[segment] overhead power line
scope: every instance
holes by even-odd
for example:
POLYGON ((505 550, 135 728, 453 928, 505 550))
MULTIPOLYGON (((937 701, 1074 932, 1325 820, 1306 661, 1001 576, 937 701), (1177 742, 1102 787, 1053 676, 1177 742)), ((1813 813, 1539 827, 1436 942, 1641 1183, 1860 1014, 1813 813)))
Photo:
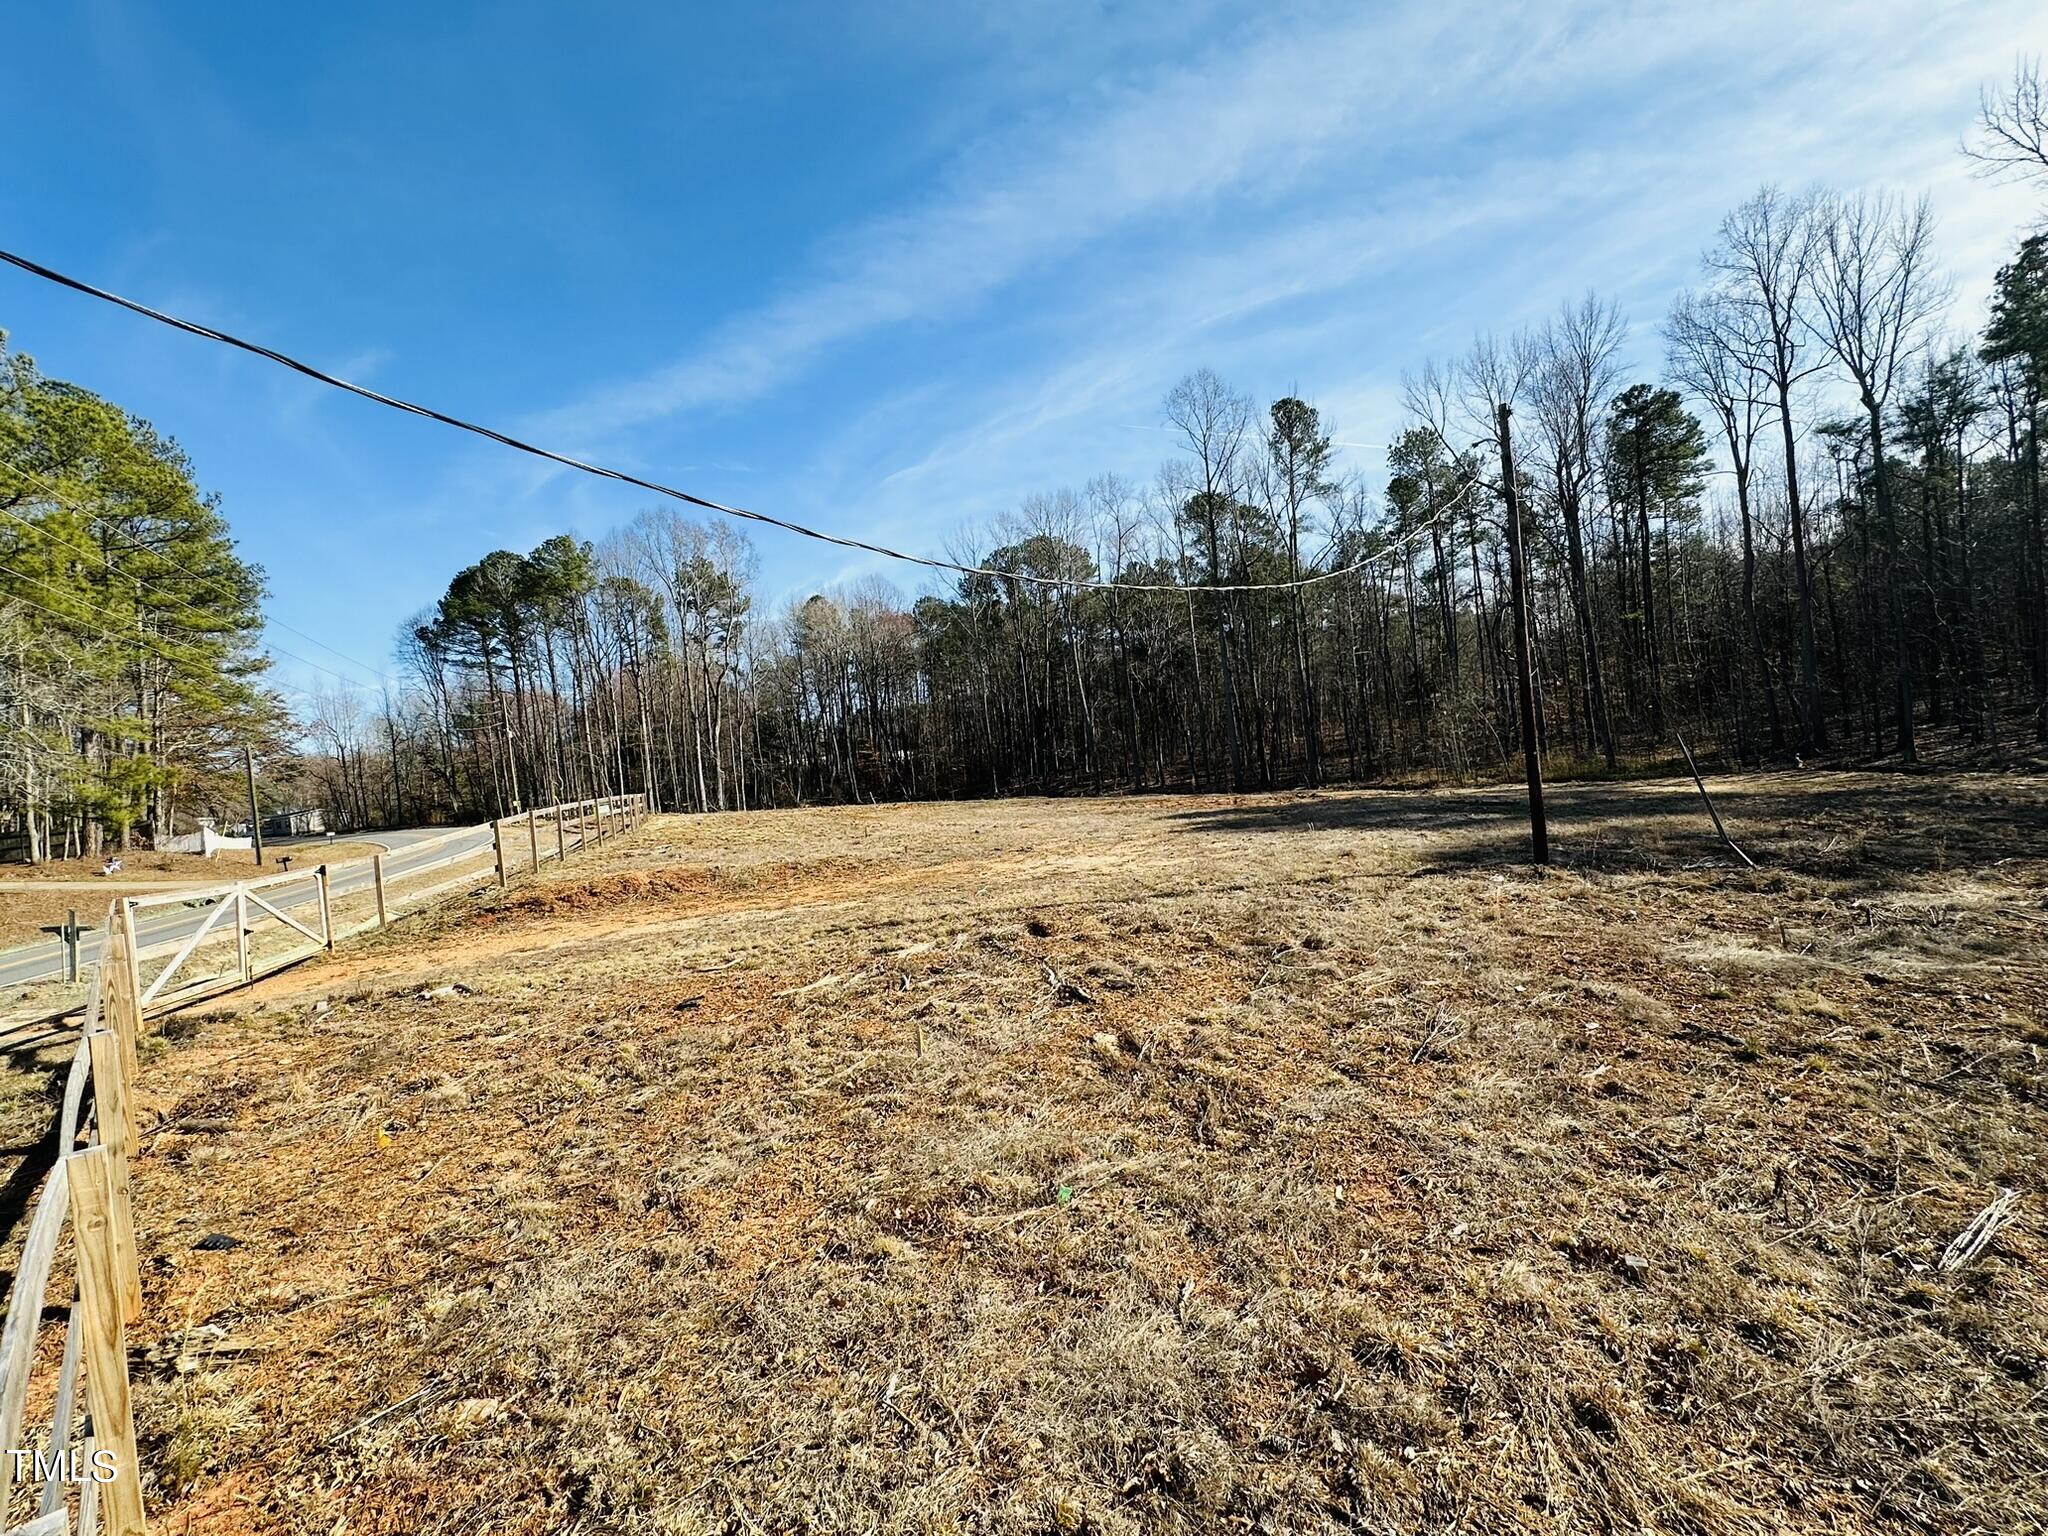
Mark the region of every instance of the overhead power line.
MULTIPOLYGON (((76 553, 98 560, 111 572, 117 570, 103 551, 88 549, 63 538, 40 524, 21 517, 10 509, 0 508, 1 514, 76 553)), ((107 520, 62 494, 45 476, 21 466, 8 464, 7 470, 39 482, 52 500, 105 527, 107 520)), ((262 624, 286 630, 384 681, 385 673, 268 614, 262 614, 262 624)), ((160 583, 120 571, 124 578, 158 593, 187 612, 209 617, 206 611, 178 597, 160 583)), ((354 687, 357 681, 265 638, 264 644, 282 655, 354 687)), ((231 585, 225 579, 202 575, 154 550, 149 552, 191 580, 223 590, 231 585)))
MULTIPOLYGON (((209 620, 218 619, 217 615, 177 598, 158 585, 119 571, 107 561, 107 568, 111 574, 133 582, 140 589, 146 587, 162 594, 175 607, 209 620)), ((292 660, 321 672, 348 686, 357 686, 356 681, 264 638, 262 644, 292 660)), ((50 539, 61 547, 84 553, 82 548, 58 537, 49 530, 30 520, 22 518, 10 509, 0 508, 0 514, 50 539)), ((0 566, 0 571, 53 591, 62 592, 61 588, 5 566, 0 566)), ((272 622, 264 617, 263 623, 272 622)))
POLYGON ((186 333, 258 356, 316 381, 373 402, 494 441, 504 447, 584 473, 636 487, 728 517, 772 526, 811 540, 934 569, 1046 587, 1157 593, 1232 593, 1287 590, 1314 585, 1355 574, 1416 542, 1442 517, 1442 512, 1389 546, 1343 568, 1288 581, 1215 584, 1173 583, 1134 583, 1011 572, 902 551, 871 542, 815 529, 775 515, 726 504, 614 468, 587 462, 421 404, 390 396, 338 377, 274 349, 168 313, 62 273, 14 253, 0 249, 0 260, 52 283, 114 305, 186 333))
MULTIPOLYGON (((74 614, 69 614, 18 591, 0 592, 0 602, 17 601, 35 608, 81 631, 97 634, 115 646, 136 646, 165 663, 174 671, 204 681, 208 675, 196 668, 187 660, 152 644, 146 632, 125 633, 112 630, 74 614)), ((53 584, 5 566, 0 566, 0 572, 65 597, 74 595, 53 584)))

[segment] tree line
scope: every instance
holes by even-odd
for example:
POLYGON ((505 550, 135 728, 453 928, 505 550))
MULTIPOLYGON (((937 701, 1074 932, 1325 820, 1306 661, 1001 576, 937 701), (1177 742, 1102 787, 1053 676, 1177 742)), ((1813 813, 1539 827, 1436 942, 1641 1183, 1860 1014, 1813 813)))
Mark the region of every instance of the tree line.
POLYGON ((1180 451, 1144 486, 1114 476, 1028 499, 971 547, 980 570, 909 600, 878 580, 760 612, 752 547, 733 527, 656 509, 594 545, 557 536, 526 555, 498 550, 462 572, 400 640, 408 682, 376 703, 333 693, 310 718, 334 801, 366 820, 488 814, 595 793, 647 789, 663 807, 712 810, 809 802, 1129 788, 1237 789, 1505 770, 1519 735, 1497 422, 1509 406, 1527 550, 1538 723, 1554 767, 1598 769, 1665 752, 1680 731, 1746 764, 1839 752, 1913 760, 1927 731, 1984 750, 2025 747, 2048 730, 2048 610, 2039 437, 2048 359, 2048 242, 2030 237, 1998 275, 1988 324, 1969 340, 1948 332, 1925 203, 1765 189, 1726 217, 1657 331, 1658 376, 1633 376, 1629 331, 1614 303, 1593 295, 1564 304, 1547 323, 1420 366, 1405 381, 1406 418, 1374 483, 1338 473, 1331 427, 1311 402, 1285 397, 1262 409, 1207 370, 1185 377, 1162 405, 1180 451))
MULTIPOLYGON (((909 598, 874 578, 764 611, 752 545, 731 526, 656 508, 594 544, 560 536, 468 566, 398 637, 399 678, 378 692, 328 685, 298 711, 303 750, 283 791, 324 803, 343 827, 499 815, 557 800, 643 789, 662 807, 713 810, 821 801, 1144 788, 1238 789, 1505 771, 1519 736, 1505 518, 1517 506, 1527 549, 1535 723, 1554 772, 1662 757, 1679 733, 1747 764, 1844 753, 1913 761, 1928 735, 1986 753, 2026 749, 2048 733, 2048 581, 2039 437, 2048 361, 2048 239, 2030 235, 1999 271, 1978 333, 1955 331, 1925 202, 1766 188, 1726 215, 1651 337, 1632 337, 1615 302, 1592 294, 1563 303, 1546 322, 1416 366, 1382 474, 1341 473, 1330 422, 1299 397, 1258 404, 1206 369, 1187 375, 1161 404, 1178 451, 1147 484, 1112 475, 1028 499, 961 548, 972 571, 909 598), (1518 478, 1512 503, 1499 477, 1503 406, 1518 478)), ((276 728, 255 642, 261 575, 239 561, 174 443, 15 355, 0 400, 7 805, 44 848, 93 847, 216 795, 237 743, 276 728)), ((1989 170, 2046 178, 2038 75, 2022 66, 2011 90, 1986 100, 1979 151, 1989 170)))
POLYGON ((237 556, 216 499, 200 494, 185 453, 149 424, 76 384, 46 377, 0 333, 0 838, 16 858, 92 856, 172 825, 192 810, 236 803, 245 746, 275 757, 289 732, 289 713, 263 682, 261 572, 237 556))

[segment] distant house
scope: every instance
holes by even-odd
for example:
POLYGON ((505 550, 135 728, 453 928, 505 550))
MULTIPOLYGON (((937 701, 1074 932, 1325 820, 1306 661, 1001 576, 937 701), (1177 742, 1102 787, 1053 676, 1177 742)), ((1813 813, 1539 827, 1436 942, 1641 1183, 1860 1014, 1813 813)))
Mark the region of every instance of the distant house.
POLYGON ((265 815, 262 820, 262 833, 267 837, 284 837, 322 835, 326 832, 323 812, 318 809, 296 809, 275 812, 265 815))

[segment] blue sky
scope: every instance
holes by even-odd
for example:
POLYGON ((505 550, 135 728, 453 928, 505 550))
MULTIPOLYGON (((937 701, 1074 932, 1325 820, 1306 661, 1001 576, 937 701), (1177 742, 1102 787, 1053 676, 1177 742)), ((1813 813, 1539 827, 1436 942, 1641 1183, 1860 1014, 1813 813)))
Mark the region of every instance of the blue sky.
MULTIPOLYGON (((1228 5, 1194 1, 965 7, 932 1, 732 7, 357 4, 329 7, 87 3, 14 8, 6 27, 14 91, 0 166, 0 245, 386 389, 740 504, 935 554, 1026 496, 1111 470, 1146 480, 1169 450, 1158 403, 1181 373, 1207 365, 1263 400, 1297 391, 1320 403, 1342 441, 1378 445, 1396 428, 1400 373, 1594 288, 1622 302, 1646 373, 1659 352, 1652 328, 1724 210, 1767 180, 1930 192, 1965 328, 2037 199, 1975 178, 1957 150, 1984 84, 2048 45, 2048 9, 2031 0, 1858 3, 1228 5)), ((649 503, 646 494, 549 469, 8 272, 0 272, 0 325, 45 368, 136 409, 182 440, 270 584, 272 613, 353 659, 386 668, 391 634, 466 562, 567 529, 596 538, 649 503)), ((756 529, 770 602, 880 570, 879 563, 756 529)), ((278 644, 348 676, 364 670, 282 631, 278 644)), ((1381 450, 1362 446, 1347 461, 1378 484, 1381 450)), ((302 687, 319 675, 283 657, 279 677, 302 687)))

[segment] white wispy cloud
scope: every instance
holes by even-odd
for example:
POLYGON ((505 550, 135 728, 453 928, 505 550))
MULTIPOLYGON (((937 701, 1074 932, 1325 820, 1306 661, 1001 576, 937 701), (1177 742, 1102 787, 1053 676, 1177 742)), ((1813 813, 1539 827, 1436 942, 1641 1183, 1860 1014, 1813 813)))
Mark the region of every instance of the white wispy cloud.
POLYGON ((1778 147, 1787 161, 1828 133, 1822 112, 1877 118, 1947 89, 1927 53, 1953 59, 2008 35, 2021 7, 2002 3, 1951 9, 1935 19, 1922 7, 1892 4, 1791 8, 1751 1, 1691 15, 1660 6, 1437 5, 1271 17, 1260 29, 1226 37, 1192 58, 1101 82, 1028 112, 1008 131, 962 147, 927 196, 822 239, 809 273, 768 303, 727 323, 672 362, 545 414, 545 427, 585 442, 684 411, 730 407, 774 391, 831 351, 883 330, 944 321, 976 307, 1023 277, 1111 237, 1179 218, 1202 220, 1228 199, 1260 226, 1306 185, 1325 198, 1457 169, 1452 151, 1529 162, 1547 130, 1599 134, 1603 118, 1622 129, 1641 104, 1630 92, 1650 91, 1703 118, 1722 118, 1731 99, 1778 100, 1778 147), (1816 81, 1872 54, 1857 90, 1812 91, 1816 81), (1584 120, 1564 124, 1547 116, 1578 104, 1584 120), (1328 182, 1340 168, 1359 178, 1350 188, 1328 182), (1877 44, 1908 50, 1886 59, 1877 44))
MULTIPOLYGON (((1346 437, 1376 443, 1392 431, 1399 371, 1474 334, 1535 321, 1588 287, 1615 293, 1636 311, 1639 361, 1655 368, 1654 322, 1725 208, 1763 181, 1936 182, 1952 262, 1987 277, 2016 221, 2000 211, 2019 194, 1970 182, 1954 153, 1981 78, 2003 72, 2015 47, 2042 46, 2044 22, 2017 0, 1941 9, 1896 2, 1789 8, 1770 0, 1730 0, 1707 14, 1642 4, 1409 6, 1270 17, 1195 51, 1033 100, 1004 125, 958 147, 921 196, 819 238, 807 256, 762 253, 774 293, 642 375, 590 389, 526 423, 542 438, 655 468, 679 424, 718 425, 861 348, 908 337, 935 341, 879 362, 862 391, 829 388, 801 435, 747 422, 748 451, 777 454, 758 492, 772 508, 924 550, 1036 490, 1111 468, 1142 477, 1170 450, 1113 424, 1155 418, 1164 387, 1185 368, 1208 362, 1256 387, 1301 388, 1320 399, 1346 437), (999 335, 968 364, 957 357, 961 335, 999 335)), ((553 511, 592 532, 617 515, 618 496, 537 465, 497 479, 475 464, 442 502, 553 511)), ((847 578, 874 563, 770 548, 770 562, 847 578)), ((1352 462, 1374 472, 1380 451, 1358 448, 1352 462)))
POLYGON ((1456 92, 1505 59, 1497 11, 1444 5, 1365 18, 1348 9, 1341 20, 1271 22, 1262 33, 1217 44, 1194 61, 1153 69, 1130 81, 1110 81, 1033 113, 1000 137, 963 147, 932 193, 908 208, 879 216, 825 239, 815 274, 764 307, 735 319, 673 363, 547 414, 546 425, 582 436, 629 427, 693 407, 726 406, 757 397, 806 367, 822 352, 886 327, 948 318, 1044 264, 1122 230, 1205 209, 1222 197, 1247 195, 1270 207, 1338 152, 1376 154, 1371 128, 1461 113, 1456 92))
POLYGON ((1656 370, 1656 324, 1674 287, 1688 280, 1721 212, 1764 180, 1854 182, 1876 165, 1904 183, 1937 181, 1951 230, 1950 256, 1982 283, 2013 229, 1994 192, 1970 181, 1945 134, 1928 134, 1927 123, 1957 120, 1957 99, 2005 40, 1995 17, 1899 47, 1897 34, 1868 34, 1857 53, 1819 52, 1835 69, 1808 68, 1795 90, 1782 74, 1702 102, 1679 97, 1640 104, 1625 135, 1547 155, 1539 142, 1427 181, 1403 180, 1337 214, 1317 200, 1276 207, 1233 242, 1185 252, 1113 292, 1077 301, 1073 341, 977 385, 962 380, 950 414, 917 416, 916 436, 894 435, 912 455, 860 482, 861 462, 851 464, 837 504, 902 538, 993 512, 1028 490, 1078 482, 1103 467, 1143 474, 1171 445, 1125 431, 1130 422, 1154 419, 1166 384, 1194 363, 1213 363, 1277 390, 1296 383, 1275 369, 1307 360, 1331 421, 1372 443, 1351 451, 1352 464, 1371 474, 1398 419, 1396 373, 1431 351, 1458 347, 1476 330, 1540 321, 1561 299, 1599 286, 1636 307, 1638 365, 1656 370))

